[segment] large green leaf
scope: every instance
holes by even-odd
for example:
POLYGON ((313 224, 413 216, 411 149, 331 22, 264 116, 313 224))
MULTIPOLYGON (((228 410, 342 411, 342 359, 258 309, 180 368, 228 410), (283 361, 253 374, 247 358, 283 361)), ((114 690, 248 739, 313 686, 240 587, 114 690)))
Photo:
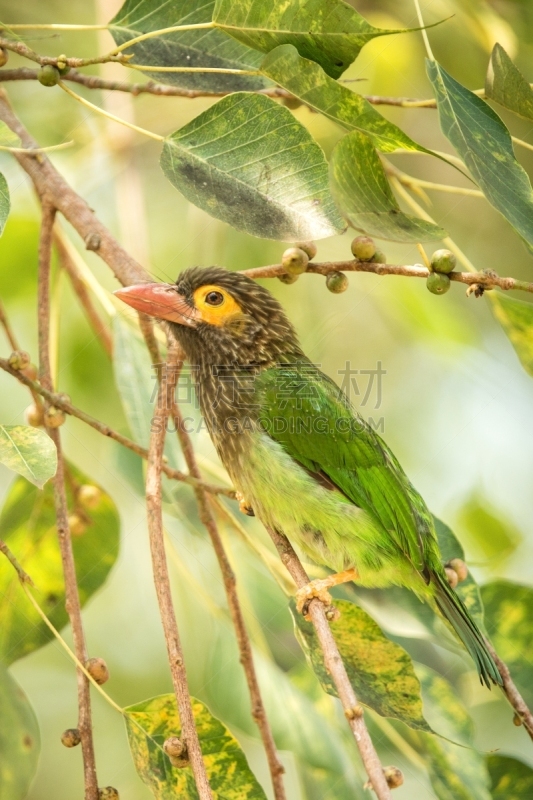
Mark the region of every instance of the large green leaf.
MULTIPOLYGON (((461 598, 467 609, 478 625, 483 631, 484 627, 484 611, 479 588, 470 571, 467 578, 458 585, 455 591, 461 598)), ((455 558, 464 559, 464 551, 462 546, 452 530, 444 523, 440 520, 434 517, 435 526, 438 538, 443 564, 455 558)))
POLYGON ((533 377, 533 305, 507 296, 499 292, 490 292, 490 297, 494 314, 510 340, 524 369, 533 377))
POLYGON ((513 63, 502 46, 497 43, 492 52, 485 84, 485 93, 486 97, 493 100, 522 117, 529 120, 533 120, 533 89, 518 69, 513 63))
MULTIPOLYGON (((12 485, 0 516, 0 528, 2 536, 22 566, 34 581, 36 598, 56 628, 62 628, 68 621, 65 605, 64 582, 55 521, 55 510, 52 484, 47 484, 41 492, 22 477, 16 479, 12 485)), ((82 606, 105 581, 118 555, 119 541, 119 516, 112 499, 101 489, 93 492, 93 499, 87 502, 78 487, 95 483, 72 466, 68 466, 67 490, 69 511, 72 519, 73 546, 80 598, 82 606)), ((0 563, 0 594, 3 599, 0 605, 0 658, 8 664, 48 643, 53 635, 41 619, 20 587, 16 573, 5 558, 0 563)))
POLYGON ((23 691, 4 666, 0 662, 0 705, 2 720, 0 727, 0 796, 6 800, 24 800, 36 771, 40 747, 39 727, 32 707, 23 691))
POLYGON ((261 63, 261 72, 308 105, 349 130, 358 130, 367 134, 374 146, 383 152, 393 152, 399 150, 430 152, 415 142, 395 125, 387 120, 365 99, 327 75, 320 65, 300 56, 296 48, 290 44, 279 46, 270 52, 261 63))
MULTIPOLYGON (((340 619, 331 623, 332 631, 358 700, 383 716, 395 718, 418 730, 432 731, 423 716, 420 684, 409 656, 399 645, 386 638, 377 624, 361 608, 347 601, 334 601, 341 614, 340 619)), ((295 623, 295 630, 307 658, 317 675, 324 689, 333 696, 338 696, 332 680, 325 667, 322 654, 313 625, 291 607, 295 623)))
MULTIPOLYGON (((134 55, 133 63, 149 66, 176 67, 199 67, 250 70, 257 69, 262 55, 214 28, 176 32, 147 39, 128 48, 125 52, 134 55)), ((178 3, 165 0, 127 0, 110 24, 114 39, 119 45, 142 34, 171 27, 210 22, 216 0, 182 0, 178 3)), ((260 89, 268 83, 261 75, 237 75, 214 73, 150 72, 149 76, 165 83, 188 89, 208 91, 231 91, 260 89)))
POLYGON ((343 138, 334 149, 330 163, 330 173, 332 192, 343 215, 355 229, 379 238, 402 242, 417 242, 441 239, 447 235, 445 231, 436 225, 406 214, 401 211, 389 185, 382 164, 370 138, 355 130, 343 138))
POLYGON ((515 158, 510 134, 500 118, 485 101, 453 79, 437 62, 427 60, 427 72, 433 86, 438 108, 441 127, 443 132, 458 152, 488 200, 511 224, 528 243, 533 244, 533 191, 527 174, 515 158))
POLYGON ((339 232, 344 228, 329 191, 327 165, 323 152, 307 131, 288 110, 266 96, 237 93, 223 99, 165 140, 160 164, 168 180, 194 204, 238 229, 259 237, 288 241, 323 238, 339 232))
POLYGON ((499 656, 508 666, 516 684, 529 705, 533 705, 533 665, 530 654, 533 648, 533 589, 504 580, 498 580, 481 586, 481 593, 485 609, 486 626, 490 638, 499 656))
POLYGON ((10 210, 10 197, 8 184, 3 174, 0 172, 0 236, 2 235, 10 210))
MULTIPOLYGON (((174 694, 164 694, 128 707, 125 711, 127 732, 135 766, 143 782, 149 786, 156 800, 173 800, 178 797, 184 800, 197 800, 198 796, 191 768, 174 768, 162 748, 164 741, 171 736, 181 736, 181 726, 174 694)), ((249 767, 245 756, 237 742, 224 725, 211 714, 206 705, 191 697, 195 722, 197 728, 204 761, 214 800, 266 800, 265 794, 249 767)))
POLYGON ((487 759, 487 765, 492 783, 492 800, 530 800, 533 796, 533 769, 517 759, 496 754, 488 754, 487 759))
POLYGON ((45 431, 28 426, 8 426, 0 425, 0 461, 12 470, 22 475, 41 489, 47 480, 54 476, 57 468, 57 452, 54 444, 45 431))
POLYGON ((404 31, 382 29, 374 27, 349 5, 341 0, 307 0, 303 2, 296 0, 280 3, 269 3, 262 0, 219 0, 216 4, 213 19, 217 26, 246 45, 266 53, 283 43, 296 46, 301 55, 320 64, 329 75, 335 78, 339 77, 355 59, 364 45, 375 37, 404 31))

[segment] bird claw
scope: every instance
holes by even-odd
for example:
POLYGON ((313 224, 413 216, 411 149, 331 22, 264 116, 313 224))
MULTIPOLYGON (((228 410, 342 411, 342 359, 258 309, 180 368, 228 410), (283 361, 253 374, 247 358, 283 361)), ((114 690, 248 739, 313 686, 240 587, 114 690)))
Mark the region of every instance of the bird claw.
POLYGON ((244 514, 248 516, 256 516, 252 507, 245 499, 242 493, 236 491, 236 498, 239 504, 239 510, 244 514))
POLYGON ((339 617, 340 613, 332 604, 332 598, 327 589, 329 584, 327 580, 315 580, 300 588, 296 593, 296 605, 297 611, 303 615, 306 620, 309 620, 308 607, 311 600, 315 598, 320 600, 326 608, 326 615, 330 621, 339 617))

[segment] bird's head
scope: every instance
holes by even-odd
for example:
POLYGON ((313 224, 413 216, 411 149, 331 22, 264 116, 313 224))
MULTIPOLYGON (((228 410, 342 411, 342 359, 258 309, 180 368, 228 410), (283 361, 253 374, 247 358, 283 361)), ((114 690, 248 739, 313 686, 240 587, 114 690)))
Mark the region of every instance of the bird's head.
POLYGON ((169 322, 177 339, 182 345, 191 363, 218 364, 261 365, 284 360, 287 355, 301 355, 295 332, 282 307, 269 291, 244 275, 217 267, 200 268, 194 267, 183 272, 175 284, 145 283, 126 287, 114 293, 131 307, 155 318, 169 322))

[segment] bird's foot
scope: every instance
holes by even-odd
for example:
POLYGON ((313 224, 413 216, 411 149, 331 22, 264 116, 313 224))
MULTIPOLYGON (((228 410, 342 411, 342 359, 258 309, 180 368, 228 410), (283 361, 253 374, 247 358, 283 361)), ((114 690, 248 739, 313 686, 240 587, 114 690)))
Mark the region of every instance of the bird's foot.
POLYGON ((236 494, 236 498, 239 504, 239 510, 244 514, 248 516, 255 516, 254 510, 248 501, 246 501, 242 493, 237 491, 236 494))
POLYGON ((461 558, 454 558, 445 564, 445 569, 447 580, 451 587, 455 589, 457 585, 465 580, 469 574, 467 565, 461 558))
POLYGON ((326 615, 330 621, 339 617, 340 613, 335 608, 332 603, 332 598, 328 590, 332 583, 326 578, 312 581, 301 588, 296 593, 296 603, 297 611, 303 615, 307 621, 309 618, 308 609, 310 601, 315 598, 319 599, 325 607, 326 615))

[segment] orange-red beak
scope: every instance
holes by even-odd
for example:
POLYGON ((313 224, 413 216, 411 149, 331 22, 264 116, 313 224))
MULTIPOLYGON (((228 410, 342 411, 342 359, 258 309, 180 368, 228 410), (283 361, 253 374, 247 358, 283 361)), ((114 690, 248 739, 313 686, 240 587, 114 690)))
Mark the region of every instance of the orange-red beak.
POLYGON ((163 283, 146 283, 124 287, 113 293, 131 307, 150 316, 183 325, 194 327, 200 320, 200 313, 186 301, 184 297, 177 292, 176 286, 163 283))

